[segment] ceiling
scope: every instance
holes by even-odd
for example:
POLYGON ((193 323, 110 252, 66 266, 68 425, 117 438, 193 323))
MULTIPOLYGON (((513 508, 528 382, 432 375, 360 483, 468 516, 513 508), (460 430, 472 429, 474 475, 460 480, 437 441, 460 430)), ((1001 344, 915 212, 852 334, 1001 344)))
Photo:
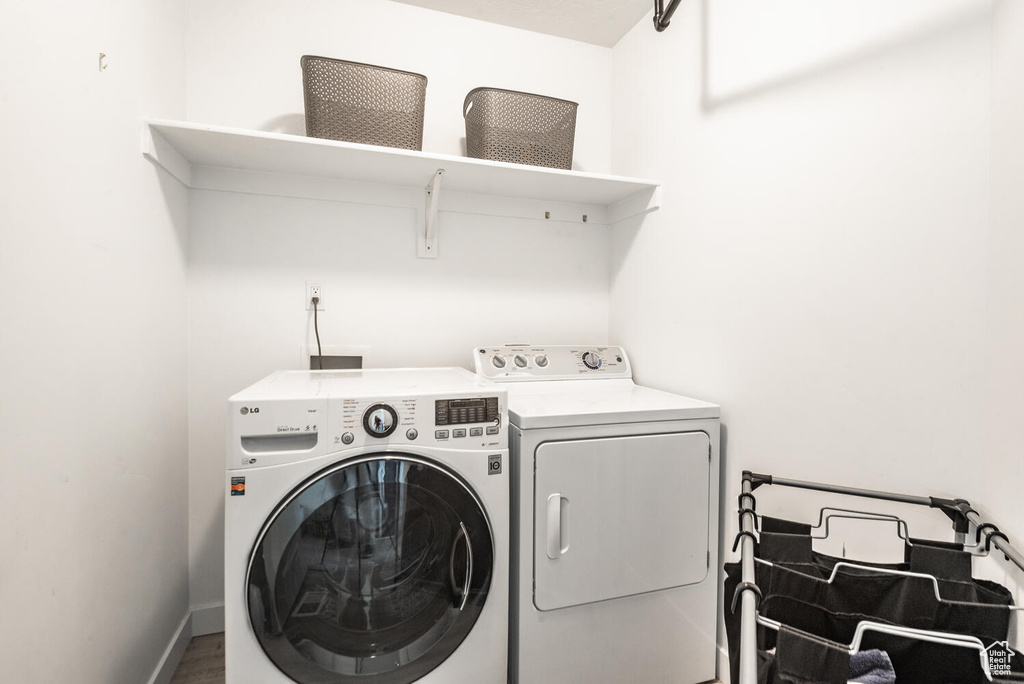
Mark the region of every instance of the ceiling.
POLYGON ((400 2, 498 24, 562 37, 608 47, 612 46, 654 7, 654 0, 394 0, 400 2))

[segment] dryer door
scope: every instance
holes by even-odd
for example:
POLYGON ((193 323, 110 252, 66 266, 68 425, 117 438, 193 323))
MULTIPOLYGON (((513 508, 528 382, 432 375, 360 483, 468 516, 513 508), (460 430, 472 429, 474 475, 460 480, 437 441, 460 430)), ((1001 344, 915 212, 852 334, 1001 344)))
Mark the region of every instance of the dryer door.
POLYGON ((704 432, 689 432, 542 443, 535 454, 534 547, 534 603, 539 610, 545 611, 702 582, 708 573, 709 529, 710 441, 704 432))
POLYGON ((257 540, 248 568, 247 602, 252 629, 265 652, 280 670, 300 684, 319 682, 403 684, 420 679, 446 659, 468 635, 484 605, 490 585, 493 559, 492 537, 484 510, 468 486, 448 469, 414 455, 378 454, 339 464, 314 476, 293 491, 272 513, 257 540))

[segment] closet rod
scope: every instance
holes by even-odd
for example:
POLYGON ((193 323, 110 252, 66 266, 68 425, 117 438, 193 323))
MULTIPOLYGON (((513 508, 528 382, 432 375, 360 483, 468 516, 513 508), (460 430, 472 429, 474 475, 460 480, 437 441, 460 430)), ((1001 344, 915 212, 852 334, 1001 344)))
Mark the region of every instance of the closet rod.
POLYGON ((664 0, 655 0, 655 8, 653 20, 655 27, 658 32, 664 31, 669 25, 672 16, 680 4, 680 0, 671 0, 667 8, 664 7, 664 0))

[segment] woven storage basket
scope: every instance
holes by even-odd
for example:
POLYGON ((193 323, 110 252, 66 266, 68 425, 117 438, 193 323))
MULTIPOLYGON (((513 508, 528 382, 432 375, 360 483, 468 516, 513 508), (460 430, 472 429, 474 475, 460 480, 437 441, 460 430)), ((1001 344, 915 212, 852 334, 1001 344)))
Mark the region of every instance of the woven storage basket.
POLYGON ((564 169, 572 169, 577 103, 528 93, 491 88, 476 88, 468 93, 463 108, 466 130, 468 157, 564 169))
POLYGON ((422 148, 424 107, 427 78, 423 75, 377 66, 329 58, 306 55, 301 58, 307 136, 367 144, 418 150, 422 148))

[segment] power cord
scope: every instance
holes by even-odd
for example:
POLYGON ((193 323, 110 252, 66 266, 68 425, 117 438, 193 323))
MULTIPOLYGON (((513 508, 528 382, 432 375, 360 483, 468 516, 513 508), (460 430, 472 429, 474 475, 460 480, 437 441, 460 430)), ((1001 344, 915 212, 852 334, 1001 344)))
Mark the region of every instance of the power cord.
POLYGON ((315 296, 311 298, 313 306, 314 314, 314 328, 317 342, 318 356, 318 361, 319 369, 323 371, 322 351, 318 328, 318 309, 319 297, 315 296))

